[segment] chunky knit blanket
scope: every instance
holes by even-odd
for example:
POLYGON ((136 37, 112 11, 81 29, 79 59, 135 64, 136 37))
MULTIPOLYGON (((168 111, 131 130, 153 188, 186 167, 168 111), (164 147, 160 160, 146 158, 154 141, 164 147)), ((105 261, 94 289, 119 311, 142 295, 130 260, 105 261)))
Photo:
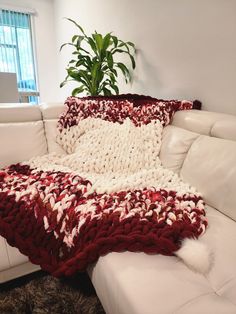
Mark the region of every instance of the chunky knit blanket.
POLYGON ((81 98, 69 97, 66 102, 66 108, 59 120, 57 141, 65 151, 64 155, 51 154, 33 158, 26 162, 10 166, 0 171, 0 234, 7 239, 10 245, 15 246, 32 261, 56 276, 69 275, 85 270, 89 264, 94 262, 102 255, 112 252, 121 252, 126 250, 134 252, 157 253, 172 255, 180 249, 183 238, 196 238, 204 232, 207 225, 202 198, 193 187, 182 181, 174 172, 163 168, 158 157, 161 145, 162 130, 170 121, 175 111, 192 108, 193 103, 185 101, 167 101, 133 95, 126 95, 113 98, 81 98))

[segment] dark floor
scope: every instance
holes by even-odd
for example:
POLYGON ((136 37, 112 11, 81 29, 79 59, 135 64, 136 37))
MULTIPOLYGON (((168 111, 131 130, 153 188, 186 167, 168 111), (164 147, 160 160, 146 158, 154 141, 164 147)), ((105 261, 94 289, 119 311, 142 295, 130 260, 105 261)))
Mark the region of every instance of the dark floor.
POLYGON ((105 314, 105 313, 88 276, 86 273, 82 273, 67 279, 57 279, 41 271, 31 275, 20 278, 10 282, 6 283, 0 285, 0 314, 28 314, 32 313, 37 314, 99 314, 105 314))

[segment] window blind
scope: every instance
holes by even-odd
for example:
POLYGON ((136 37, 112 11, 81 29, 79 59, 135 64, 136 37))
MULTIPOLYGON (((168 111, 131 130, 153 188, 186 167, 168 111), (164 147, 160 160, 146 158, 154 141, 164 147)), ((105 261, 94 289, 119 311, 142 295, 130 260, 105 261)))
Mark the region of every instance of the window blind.
POLYGON ((36 91, 36 84, 35 65, 34 58, 32 41, 31 20, 31 13, 26 13, 5 9, 0 7, 0 72, 12 72, 16 73, 17 77, 17 82, 19 91, 36 91))

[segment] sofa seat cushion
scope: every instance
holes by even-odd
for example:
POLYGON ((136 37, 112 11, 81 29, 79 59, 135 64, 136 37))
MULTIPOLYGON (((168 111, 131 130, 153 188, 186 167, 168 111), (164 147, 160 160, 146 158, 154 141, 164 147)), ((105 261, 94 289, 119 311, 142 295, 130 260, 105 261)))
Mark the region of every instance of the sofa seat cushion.
POLYGON ((235 244, 236 234, 235 222, 213 208, 207 207, 207 213, 209 224, 209 228, 201 240, 207 243, 214 253, 214 262, 211 270, 206 277, 190 270, 179 260, 175 257, 168 257, 160 255, 147 255, 143 253, 133 253, 129 252, 119 253, 112 253, 100 258, 96 264, 89 269, 89 273, 98 295, 101 300, 107 314, 159 314, 176 313, 180 314, 203 313, 211 314, 236 313, 236 270, 235 266, 236 256, 236 248, 235 244))

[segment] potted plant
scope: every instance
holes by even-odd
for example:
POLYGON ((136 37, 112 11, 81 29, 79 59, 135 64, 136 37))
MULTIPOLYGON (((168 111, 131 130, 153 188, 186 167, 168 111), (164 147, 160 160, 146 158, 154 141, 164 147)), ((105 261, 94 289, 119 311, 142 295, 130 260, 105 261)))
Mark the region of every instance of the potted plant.
POLYGON ((72 95, 75 96, 83 92, 87 92, 87 95, 95 96, 100 95, 109 96, 113 94, 119 94, 119 89, 117 83, 117 79, 119 74, 124 76, 126 83, 131 82, 131 72, 125 64, 116 60, 117 54, 125 54, 131 62, 132 69, 135 69, 135 55, 136 51, 135 46, 131 41, 125 42, 119 39, 111 33, 108 33, 104 36, 95 31, 91 36, 88 36, 80 25, 73 20, 68 18, 69 21, 76 25, 80 32, 72 37, 71 42, 65 43, 61 46, 60 50, 67 45, 71 46, 75 49, 72 53, 73 57, 69 62, 67 69, 66 67, 67 75, 65 79, 60 85, 62 88, 68 81, 74 81, 78 82, 78 86, 72 91, 72 95))

